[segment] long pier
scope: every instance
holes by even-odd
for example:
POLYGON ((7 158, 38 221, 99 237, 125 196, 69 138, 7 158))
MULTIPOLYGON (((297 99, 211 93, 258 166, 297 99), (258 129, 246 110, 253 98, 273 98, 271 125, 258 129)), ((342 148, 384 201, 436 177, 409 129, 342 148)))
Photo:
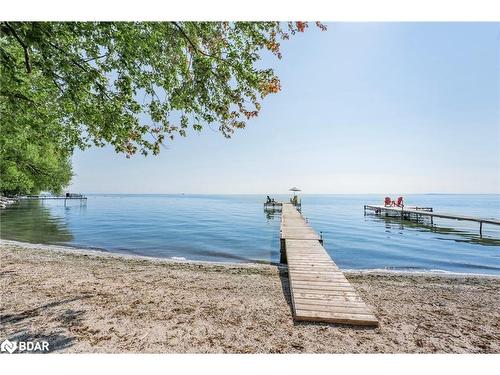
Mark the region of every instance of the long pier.
POLYGON ((399 215, 403 218, 417 217, 417 218, 421 217, 440 218, 475 222, 479 223, 479 230, 481 236, 482 234, 483 223, 495 225, 500 225, 500 220, 495 218, 486 218, 455 214, 434 212, 432 208, 407 207, 407 208, 394 206, 374 205, 364 205, 364 211, 369 210, 373 211, 378 214, 382 212, 399 215))
POLYGON ((83 195, 57 196, 45 196, 41 195, 43 196, 22 196, 17 199, 22 200, 87 200, 87 197, 83 195))
POLYGON ((282 203, 282 209, 280 238, 281 246, 281 261, 288 264, 289 281, 295 319, 299 321, 311 321, 357 325, 378 326, 378 321, 370 308, 366 305, 323 247, 322 242, 322 237, 317 234, 293 205, 289 203, 282 203))

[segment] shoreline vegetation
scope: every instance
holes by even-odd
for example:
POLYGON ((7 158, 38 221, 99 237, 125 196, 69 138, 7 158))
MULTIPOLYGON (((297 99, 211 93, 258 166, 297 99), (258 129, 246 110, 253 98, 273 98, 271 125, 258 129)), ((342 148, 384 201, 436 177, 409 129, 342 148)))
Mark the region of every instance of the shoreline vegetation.
POLYGON ((1 240, 0 336, 15 340, 48 340, 52 352, 171 353, 466 353, 499 353, 500 347, 498 312, 500 308, 500 277, 494 276, 398 272, 350 271, 344 274, 380 320, 380 328, 368 328, 329 324, 293 322, 286 266, 248 263, 240 264, 197 262, 141 257, 54 246, 30 244, 1 240))

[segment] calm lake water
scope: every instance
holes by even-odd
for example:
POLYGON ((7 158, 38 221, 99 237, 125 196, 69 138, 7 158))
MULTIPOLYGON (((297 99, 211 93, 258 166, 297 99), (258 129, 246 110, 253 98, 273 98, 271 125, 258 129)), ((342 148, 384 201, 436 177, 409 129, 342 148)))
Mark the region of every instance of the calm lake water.
MULTIPOLYGON (((238 262, 279 262, 279 214, 266 214, 263 210, 263 195, 90 195, 86 204, 70 201, 25 201, 0 211, 1 227, 1 238, 26 242, 67 245, 78 247, 102 249, 111 252, 194 260, 238 262)), ((483 237, 479 237, 479 224, 451 220, 435 219, 433 225, 363 214, 363 204, 380 204, 384 196, 374 195, 302 195, 302 210, 315 230, 323 233, 325 247, 341 269, 385 269, 419 271, 441 271, 500 275, 500 227, 484 224, 483 237)), ((409 195, 405 197, 407 205, 430 206, 436 211, 500 218, 500 195, 409 195)))

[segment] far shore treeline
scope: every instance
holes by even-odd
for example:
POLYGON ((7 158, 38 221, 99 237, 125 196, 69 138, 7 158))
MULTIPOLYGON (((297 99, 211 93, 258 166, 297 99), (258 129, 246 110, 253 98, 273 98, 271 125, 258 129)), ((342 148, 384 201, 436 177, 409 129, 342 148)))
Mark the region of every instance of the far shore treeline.
MULTIPOLYGON (((284 24, 277 22, 133 22, 0 22, 0 55, 1 63, 0 86, 0 191, 1 195, 35 194, 41 191, 60 192, 72 179, 71 157, 75 148, 84 149, 93 146, 112 145, 117 152, 129 157, 135 154, 158 154, 161 145, 177 136, 186 136, 189 128, 200 132, 205 124, 216 124, 223 135, 229 138, 236 129, 245 127, 247 121, 259 113, 262 99, 269 94, 280 92, 280 80, 271 69, 258 69, 255 64, 266 50, 281 58, 280 42, 309 27, 306 22, 291 22, 284 24)), ((322 30, 326 29, 324 25, 315 23, 322 30)))

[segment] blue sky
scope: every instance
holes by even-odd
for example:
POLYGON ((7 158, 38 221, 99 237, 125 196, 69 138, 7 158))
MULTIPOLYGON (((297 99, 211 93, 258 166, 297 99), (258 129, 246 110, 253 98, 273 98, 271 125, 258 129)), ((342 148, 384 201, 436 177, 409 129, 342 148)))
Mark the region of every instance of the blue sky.
POLYGON ((263 66, 272 66, 282 81, 282 92, 264 99, 261 114, 228 140, 209 127, 199 134, 192 132, 185 138, 169 143, 159 156, 125 158, 110 148, 94 148, 74 154, 73 163, 75 174, 70 190, 80 192, 155 193, 285 193, 290 186, 299 186, 307 193, 500 193, 500 116, 499 111, 500 23, 331 23, 325 33, 312 27, 282 44, 283 60, 264 55, 263 66))

